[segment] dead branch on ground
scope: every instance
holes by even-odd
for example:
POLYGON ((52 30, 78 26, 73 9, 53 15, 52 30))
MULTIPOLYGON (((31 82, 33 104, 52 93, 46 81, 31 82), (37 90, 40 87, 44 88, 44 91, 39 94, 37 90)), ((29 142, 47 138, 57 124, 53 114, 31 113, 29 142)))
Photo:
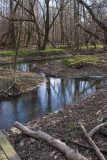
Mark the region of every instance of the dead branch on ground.
POLYGON ((36 139, 40 139, 45 141, 52 146, 58 149, 65 154, 68 159, 71 160, 88 160, 87 158, 78 153, 77 153, 72 149, 64 143, 60 141, 61 140, 55 138, 44 132, 40 131, 33 131, 27 128, 23 125, 18 122, 15 122, 14 125, 15 127, 22 131, 22 133, 23 133, 31 137, 36 139))
POLYGON ((85 135, 88 139, 89 142, 92 146, 96 152, 96 153, 100 160, 105 160, 104 156, 103 155, 100 151, 98 147, 96 145, 92 139, 86 131, 82 123, 79 123, 81 128, 85 135))

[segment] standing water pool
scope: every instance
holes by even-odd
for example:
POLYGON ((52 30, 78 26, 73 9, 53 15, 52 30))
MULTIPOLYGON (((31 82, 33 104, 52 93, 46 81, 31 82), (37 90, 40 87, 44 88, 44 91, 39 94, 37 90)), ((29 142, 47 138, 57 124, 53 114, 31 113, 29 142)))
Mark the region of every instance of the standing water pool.
MULTIPOLYGON (((8 129, 12 127, 14 122, 17 121, 24 124, 31 120, 44 115, 45 114, 58 110, 71 103, 78 102, 89 95, 89 94, 94 93, 99 86, 105 83, 106 83, 101 77, 81 78, 61 78, 47 77, 48 81, 49 82, 45 82, 37 88, 36 88, 29 92, 21 95, 9 98, 7 98, 0 100, 0 129, 8 129)), ((33 67, 41 63, 39 62, 29 62, 25 63, 21 63, 17 65, 17 68, 25 72, 30 70, 33 67)), ((57 63, 60 61, 58 60, 54 60, 52 61, 43 61, 41 62, 42 64, 57 63)), ((8 65, 4 67, 9 69, 13 68, 12 65, 8 65)), ((43 72, 39 73, 44 77, 46 76, 43 72)))

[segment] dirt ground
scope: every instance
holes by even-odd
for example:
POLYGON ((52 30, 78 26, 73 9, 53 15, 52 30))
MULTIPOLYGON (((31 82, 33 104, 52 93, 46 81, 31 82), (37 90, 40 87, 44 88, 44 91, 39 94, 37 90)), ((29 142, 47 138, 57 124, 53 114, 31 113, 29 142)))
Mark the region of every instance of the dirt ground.
MULTIPOLYGON (((87 139, 78 124, 78 122, 82 122, 84 125, 88 133, 93 127, 97 126, 97 120, 101 118, 102 117, 107 115, 107 86, 102 86, 104 87, 100 89, 96 91, 96 92, 80 102, 75 104, 70 104, 69 106, 65 106, 65 108, 64 109, 57 112, 46 115, 42 118, 33 120, 26 125, 29 128, 33 130, 41 130, 60 140, 65 143, 76 151, 80 153, 88 158, 88 160, 99 160, 94 150, 81 147, 77 145, 73 144, 72 140, 74 140, 83 144, 87 144, 90 145, 87 139), (101 108, 102 110, 98 115, 96 114, 101 108)), ((62 153, 45 142, 41 140, 33 139, 32 138, 22 134, 19 130, 13 128, 4 132, 7 136, 9 140, 19 155, 21 159, 22 160, 67 160, 67 159, 63 153, 62 155, 62 153)), ((107 54, 103 55, 99 55, 100 58, 105 60, 104 62, 100 62, 94 65, 88 65, 80 69, 77 69, 65 66, 62 64, 44 65, 37 67, 39 68, 34 68, 34 71, 38 69, 43 71, 49 75, 53 75, 56 77, 75 77, 79 76, 83 77, 88 76, 101 76, 105 78, 106 80, 107 74, 107 54)), ((107 137, 105 136, 99 131, 93 138, 99 148, 101 148, 106 149, 106 155, 104 152, 105 159, 107 159, 107 141, 107 137)))

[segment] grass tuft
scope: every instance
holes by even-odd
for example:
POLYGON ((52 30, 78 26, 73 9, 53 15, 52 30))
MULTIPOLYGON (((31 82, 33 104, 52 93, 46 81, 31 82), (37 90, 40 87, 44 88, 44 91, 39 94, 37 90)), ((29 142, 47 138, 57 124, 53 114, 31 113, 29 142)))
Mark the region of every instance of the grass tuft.
POLYGON ((69 59, 66 59, 62 62, 65 64, 71 66, 78 63, 82 62, 87 63, 95 63, 100 60, 97 59, 99 58, 95 56, 83 55, 75 55, 77 56, 73 56, 73 57, 69 59))
POLYGON ((72 130, 74 129, 77 130, 81 130, 80 125, 77 123, 73 123, 75 124, 71 124, 67 127, 72 130))

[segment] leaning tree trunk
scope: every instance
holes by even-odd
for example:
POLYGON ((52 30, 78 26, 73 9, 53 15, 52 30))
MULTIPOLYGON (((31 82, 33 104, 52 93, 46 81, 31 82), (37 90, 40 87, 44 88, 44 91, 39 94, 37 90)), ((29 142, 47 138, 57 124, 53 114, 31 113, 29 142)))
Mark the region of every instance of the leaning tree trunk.
POLYGON ((102 22, 99 20, 98 19, 94 13, 91 8, 88 4, 83 1, 85 0, 75 0, 82 5, 86 8, 87 8, 88 12, 91 14, 92 18, 100 27, 103 31, 107 32, 107 25, 102 22))

